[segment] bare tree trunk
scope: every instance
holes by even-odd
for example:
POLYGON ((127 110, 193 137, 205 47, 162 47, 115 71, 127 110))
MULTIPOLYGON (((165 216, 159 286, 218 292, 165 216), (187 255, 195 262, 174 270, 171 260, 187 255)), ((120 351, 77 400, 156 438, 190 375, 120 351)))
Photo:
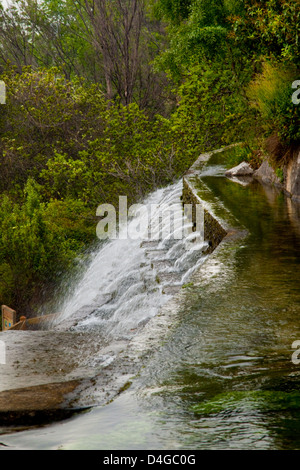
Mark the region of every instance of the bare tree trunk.
MULTIPOLYGON (((93 32, 93 39, 94 47, 101 53, 103 60, 104 74, 106 85, 106 92, 109 99, 113 98, 114 92, 119 95, 121 101, 125 104, 130 103, 133 99, 133 95, 141 60, 140 39, 144 15, 144 0, 83 0, 85 11, 89 17, 93 32)), ((74 0, 74 2, 79 2, 82 0, 74 0)))

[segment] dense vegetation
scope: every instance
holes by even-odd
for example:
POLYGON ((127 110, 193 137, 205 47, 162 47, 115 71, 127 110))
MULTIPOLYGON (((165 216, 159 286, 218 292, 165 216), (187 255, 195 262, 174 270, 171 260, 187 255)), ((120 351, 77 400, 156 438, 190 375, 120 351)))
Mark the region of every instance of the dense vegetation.
POLYGON ((199 153, 236 142, 242 143, 235 153, 235 159, 247 159, 257 166, 267 150, 279 168, 300 142, 300 108, 292 100, 292 84, 300 78, 299 36, 300 32, 300 5, 294 0, 151 0, 39 0, 16 0, 8 7, 0 7, 0 79, 5 82, 7 90, 6 105, 0 105, 0 302, 9 304, 23 313, 29 313, 52 292, 63 274, 74 267, 86 248, 96 240, 96 207, 103 202, 117 204, 119 195, 127 195, 130 202, 142 199, 148 192, 181 176, 199 153))

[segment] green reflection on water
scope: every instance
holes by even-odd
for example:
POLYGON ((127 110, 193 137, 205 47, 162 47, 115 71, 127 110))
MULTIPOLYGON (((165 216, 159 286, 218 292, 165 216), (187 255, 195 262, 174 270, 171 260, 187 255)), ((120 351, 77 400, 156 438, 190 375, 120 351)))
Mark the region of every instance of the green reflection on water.
POLYGON ((192 409, 195 413, 204 415, 231 411, 240 412, 259 410, 261 412, 268 412, 288 410, 300 410, 300 392, 292 392, 270 391, 258 390, 256 391, 237 391, 225 393, 215 396, 214 399, 193 406, 192 409))

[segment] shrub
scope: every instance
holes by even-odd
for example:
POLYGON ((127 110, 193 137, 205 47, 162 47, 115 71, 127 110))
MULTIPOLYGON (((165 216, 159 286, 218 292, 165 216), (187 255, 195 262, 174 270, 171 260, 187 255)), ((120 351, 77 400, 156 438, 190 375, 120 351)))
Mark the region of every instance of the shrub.
POLYGON ((263 158, 263 154, 260 148, 260 141, 253 141, 250 143, 244 142, 236 146, 232 147, 228 150, 223 153, 226 155, 226 167, 230 168, 238 165, 244 161, 249 163, 254 170, 258 169, 262 163, 263 158))
POLYGON ((251 101, 252 106, 258 110, 262 118, 262 126, 266 136, 277 135, 279 140, 284 145, 291 145, 300 142, 300 106, 296 106, 292 100, 292 83, 297 79, 297 70, 293 67, 285 68, 281 65, 268 62, 264 62, 262 73, 261 73, 253 80, 248 89, 248 95, 251 101))
POLYGON ((26 183, 24 202, 16 204, 9 196, 2 196, 0 203, 0 271, 4 276, 0 282, 0 303, 10 303, 24 313, 30 312, 32 305, 32 301, 42 296, 45 287, 49 289, 55 285, 63 272, 70 268, 74 259, 85 245, 94 238, 94 227, 86 219, 87 211, 82 203, 75 201, 66 203, 57 201, 51 201, 45 204, 41 200, 40 187, 31 179, 26 183))
POLYGON ((215 67, 211 64, 193 66, 187 74, 184 82, 179 88, 179 105, 171 120, 173 131, 177 137, 178 146, 188 159, 191 164, 200 153, 244 140, 249 131, 249 120, 251 113, 247 112, 247 104, 236 85, 232 72, 226 65, 215 67))
POLYGON ((0 190, 6 190, 8 186, 15 188, 15 195, 20 195, 29 176, 43 184, 44 196, 62 199, 68 197, 77 198, 91 204, 95 207, 108 197, 114 198, 118 190, 135 198, 141 197, 158 185, 169 182, 186 168, 181 156, 177 160, 174 151, 169 121, 159 116, 151 119, 133 103, 127 106, 106 101, 100 87, 76 80, 68 81, 60 76, 59 69, 33 71, 26 67, 21 75, 11 69, 2 76, 7 85, 7 101, 5 121, 0 134, 0 146, 3 156, 0 162, 1 179, 0 190))

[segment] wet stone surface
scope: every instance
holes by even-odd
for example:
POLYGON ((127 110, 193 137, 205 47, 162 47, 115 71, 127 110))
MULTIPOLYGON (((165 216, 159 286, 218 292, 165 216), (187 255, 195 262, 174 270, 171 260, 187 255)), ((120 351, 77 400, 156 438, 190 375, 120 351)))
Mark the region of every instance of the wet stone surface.
POLYGON ((95 396, 94 392, 95 380, 102 380, 103 384, 107 383, 107 368, 117 354, 125 347, 121 340, 107 347, 99 334, 81 332, 37 331, 9 331, 1 333, 1 340, 5 342, 6 348, 6 364, 0 364, 1 381, 0 386, 0 426, 7 425, 34 424, 62 419, 77 411, 105 401, 110 395, 100 388, 95 396))

